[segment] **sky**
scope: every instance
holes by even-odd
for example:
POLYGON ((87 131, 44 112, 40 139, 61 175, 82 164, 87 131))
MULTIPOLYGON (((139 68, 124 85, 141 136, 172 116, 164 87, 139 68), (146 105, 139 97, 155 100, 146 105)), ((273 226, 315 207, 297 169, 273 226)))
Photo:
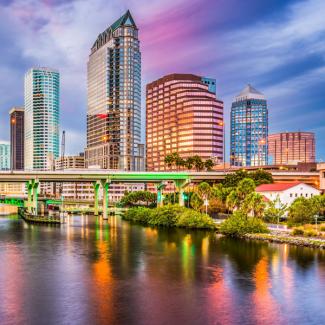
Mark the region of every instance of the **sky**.
POLYGON ((325 0, 138 0, 0 0, 0 140, 9 140, 9 111, 11 107, 23 105, 23 83, 25 71, 34 66, 44 66, 59 69, 61 77, 61 96, 60 129, 66 131, 66 154, 74 154, 83 151, 86 143, 86 128, 87 92, 86 66, 91 47, 98 35, 129 9, 139 29, 142 57, 142 82, 143 90, 142 103, 144 124, 145 101, 144 90, 146 84, 169 73, 190 73, 215 78, 217 82, 217 97, 224 101, 228 153, 229 149, 229 114, 232 100, 248 82, 265 94, 268 101, 269 115, 269 133, 284 131, 311 131, 316 133, 316 153, 319 161, 325 161, 325 0))

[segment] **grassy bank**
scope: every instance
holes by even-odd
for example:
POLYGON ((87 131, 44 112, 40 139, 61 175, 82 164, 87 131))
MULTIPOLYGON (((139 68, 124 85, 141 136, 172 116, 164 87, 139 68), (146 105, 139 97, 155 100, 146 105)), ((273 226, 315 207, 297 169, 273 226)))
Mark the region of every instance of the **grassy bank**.
POLYGON ((128 209, 122 217, 125 220, 146 225, 154 226, 173 227, 178 227, 194 229, 215 229, 215 224, 212 218, 207 215, 194 210, 183 207, 176 205, 168 205, 163 207, 153 208, 153 209, 142 207, 135 207, 128 209))

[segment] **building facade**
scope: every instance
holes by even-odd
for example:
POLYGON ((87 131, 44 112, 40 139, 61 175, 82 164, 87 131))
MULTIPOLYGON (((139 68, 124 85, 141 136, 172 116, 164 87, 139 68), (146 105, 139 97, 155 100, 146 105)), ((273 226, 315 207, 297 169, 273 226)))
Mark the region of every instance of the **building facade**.
POLYGON ((299 182, 293 183, 284 183, 262 184, 256 188, 256 192, 262 195, 268 199, 266 200, 273 201, 279 201, 279 203, 286 204, 289 206, 293 203, 293 201, 299 197, 310 198, 320 194, 319 190, 307 184, 299 182))
POLYGON ((88 98, 87 121, 87 147, 85 151, 85 161, 86 167, 93 166, 106 169, 135 170, 142 170, 144 149, 141 143, 141 56, 138 35, 138 29, 129 11, 123 16, 99 35, 92 48, 88 63, 88 98))
POLYGON ((59 91, 60 77, 57 71, 47 68, 32 68, 25 74, 25 116, 24 129, 25 133, 24 142, 24 165, 25 169, 37 169, 44 170, 49 169, 54 165, 54 161, 59 155, 59 91))
POLYGON ((277 165, 286 164, 309 163, 315 162, 315 134, 311 132, 284 132, 280 133, 269 135, 268 140, 268 151, 269 159, 271 163, 277 165))
POLYGON ((10 168, 10 145, 7 143, 0 143, 0 170, 9 170, 10 168))
POLYGON ((70 156, 60 157, 55 160, 55 170, 75 169, 83 169, 85 168, 85 164, 84 153, 80 153, 79 155, 74 156, 70 156))
POLYGON ((183 158, 198 155, 204 160, 213 158, 217 163, 223 161, 223 102, 216 98, 215 87, 215 80, 190 74, 171 74, 157 80, 147 85, 146 90, 146 145, 147 167, 148 171, 154 171, 167 170, 172 169, 165 162, 165 157, 169 154, 176 152, 183 158))
POLYGON ((230 161, 232 166, 257 166, 266 165, 268 161, 268 146, 267 142, 268 138, 268 115, 267 102, 265 96, 250 85, 247 85, 239 95, 235 97, 234 101, 231 108, 231 140, 230 161))
POLYGON ((24 107, 14 107, 9 111, 10 119, 10 149, 11 147, 10 159, 11 169, 16 170, 24 170, 24 107))

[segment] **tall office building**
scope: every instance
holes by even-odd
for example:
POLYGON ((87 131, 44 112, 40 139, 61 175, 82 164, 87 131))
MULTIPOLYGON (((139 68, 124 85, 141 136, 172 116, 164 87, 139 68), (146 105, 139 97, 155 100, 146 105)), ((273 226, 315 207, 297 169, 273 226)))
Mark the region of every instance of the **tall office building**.
POLYGON ((7 143, 0 143, 0 170, 9 170, 10 168, 10 145, 7 143))
POLYGON ((138 29, 129 11, 127 11, 124 15, 99 35, 91 50, 88 63, 88 99, 87 122, 87 147, 85 151, 85 167, 94 166, 106 169, 139 170, 143 164, 144 149, 141 140, 141 55, 139 46, 138 29))
POLYGON ((231 165, 238 166, 255 166, 266 165, 268 161, 267 141, 268 139, 268 115, 267 102, 265 96, 250 85, 247 85, 239 95, 235 97, 234 101, 231 108, 231 144, 230 159, 231 165))
POLYGON ((199 155, 203 160, 212 158, 220 162, 223 160, 223 102, 216 98, 215 79, 205 78, 190 74, 170 74, 147 85, 146 90, 146 134, 147 168, 152 171, 166 170, 170 169, 165 163, 164 159, 169 153, 177 152, 180 156, 185 158, 190 156, 199 155))
POLYGON ((49 169, 54 165, 54 161, 59 155, 59 89, 60 77, 57 71, 47 68, 32 68, 25 74, 25 135, 24 164, 25 169, 49 169))
POLYGON ((10 119, 10 149, 11 147, 10 159, 11 169, 16 170, 24 170, 24 107, 14 107, 9 111, 10 119))
POLYGON ((268 140, 268 153, 271 164, 296 164, 299 162, 308 163, 315 162, 315 137, 314 133, 310 132, 283 132, 275 134, 269 135, 268 140))

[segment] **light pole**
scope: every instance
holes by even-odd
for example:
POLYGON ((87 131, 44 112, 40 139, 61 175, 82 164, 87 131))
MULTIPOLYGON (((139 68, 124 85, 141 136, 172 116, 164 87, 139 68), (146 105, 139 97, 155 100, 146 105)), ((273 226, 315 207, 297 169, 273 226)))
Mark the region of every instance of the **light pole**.
POLYGON ((226 168, 225 165, 226 167, 225 163, 226 149, 225 133, 225 125, 224 121, 221 121, 217 124, 220 126, 222 126, 223 130, 223 168, 225 173, 226 168))

